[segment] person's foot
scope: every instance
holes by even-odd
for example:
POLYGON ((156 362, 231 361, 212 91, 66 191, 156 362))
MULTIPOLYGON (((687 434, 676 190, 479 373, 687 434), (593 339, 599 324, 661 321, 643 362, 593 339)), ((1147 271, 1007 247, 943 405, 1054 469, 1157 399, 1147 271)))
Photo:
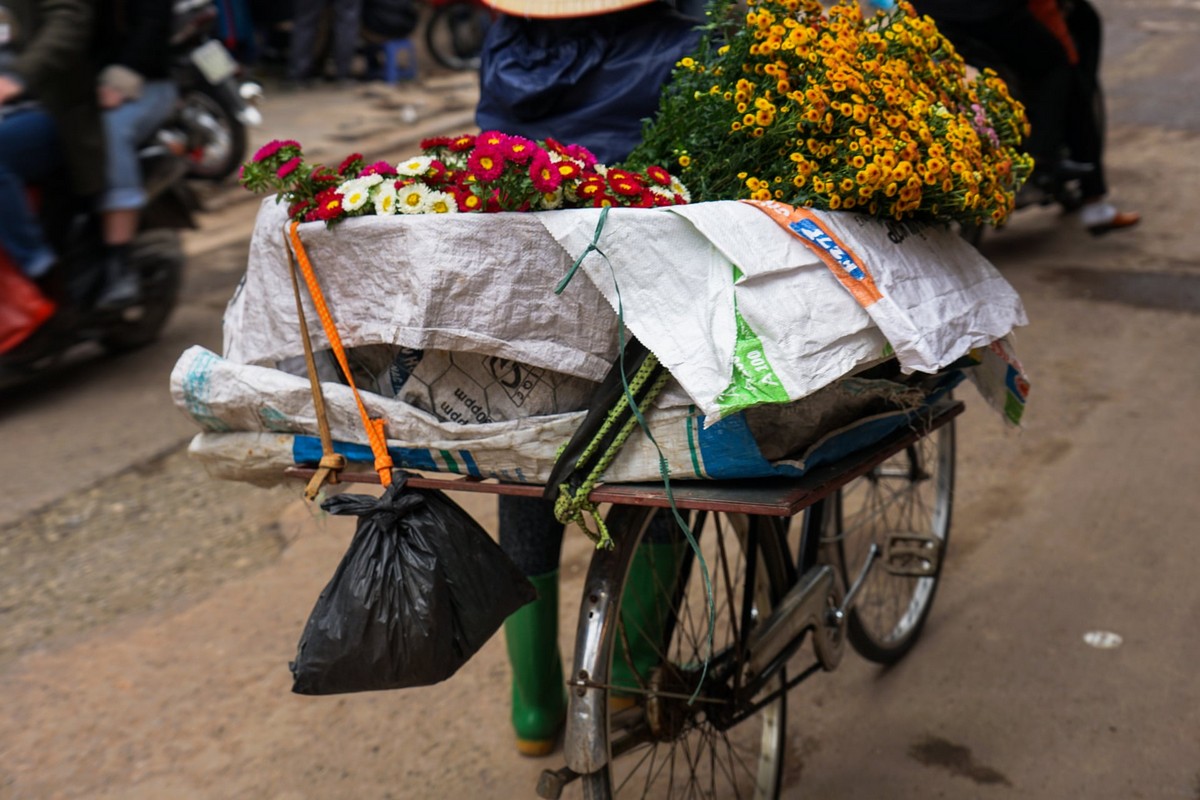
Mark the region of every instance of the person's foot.
POLYGON ((1139 223, 1141 218, 1139 213, 1119 210, 1114 204, 1105 201, 1087 202, 1080 210, 1080 219, 1085 228, 1094 236, 1098 236, 1114 230, 1130 227, 1139 223))
POLYGON ((136 304, 140 297, 140 283, 136 274, 123 260, 115 256, 109 256, 105 265, 105 284, 95 302, 95 308, 100 311, 117 311, 136 304))

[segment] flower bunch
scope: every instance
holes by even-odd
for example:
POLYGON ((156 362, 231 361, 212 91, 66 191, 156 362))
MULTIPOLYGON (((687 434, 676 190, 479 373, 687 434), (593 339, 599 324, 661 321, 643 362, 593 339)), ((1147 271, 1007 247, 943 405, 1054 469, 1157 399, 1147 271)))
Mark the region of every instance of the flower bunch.
POLYGON ((918 17, 909 3, 901 0, 893 10, 866 17, 854 0, 824 8, 818 0, 750 0, 742 20, 734 2, 717 3, 696 54, 681 60, 663 95, 658 116, 646 126, 644 141, 628 163, 678 163, 697 200, 745 198, 780 201, 828 210, 847 209, 893 219, 920 218, 999 224, 1012 211, 1015 193, 1032 169, 1032 160, 1019 146, 1029 130, 1023 107, 1010 96, 1004 83, 990 70, 970 78, 963 61, 929 18, 918 17))
POLYGON ((305 163, 299 142, 279 139, 264 146, 242 168, 241 183, 256 192, 276 192, 288 205, 288 216, 299 221, 323 221, 330 225, 351 216, 426 213, 526 211, 574 207, 653 207, 687 203, 691 197, 684 185, 664 168, 652 165, 641 171, 607 168, 581 145, 564 145, 552 139, 538 141, 490 130, 479 134, 429 138, 420 142, 421 154, 394 165, 385 162, 367 163, 358 153, 344 159, 337 169, 305 163))

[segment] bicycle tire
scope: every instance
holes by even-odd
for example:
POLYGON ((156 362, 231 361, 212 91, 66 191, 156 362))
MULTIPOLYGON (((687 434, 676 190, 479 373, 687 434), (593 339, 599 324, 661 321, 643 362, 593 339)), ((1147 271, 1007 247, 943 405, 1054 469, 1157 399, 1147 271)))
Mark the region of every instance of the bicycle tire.
MULTIPOLYGON (((694 705, 686 700, 697 689, 703 653, 707 652, 708 607, 698 560, 684 543, 672 572, 684 578, 671 588, 659 581, 654 594, 668 611, 655 668, 639 672, 628 657, 627 666, 639 685, 621 685, 613 675, 593 721, 608 750, 607 764, 582 779, 585 800, 611 800, 615 798, 734 797, 776 798, 780 790, 786 741, 785 673, 781 668, 753 698, 768 701, 762 708, 735 723, 728 717, 737 711, 736 686, 742 679, 738 661, 749 631, 783 595, 786 571, 779 521, 742 515, 694 515, 697 537, 708 568, 717 617, 708 672, 694 705), (724 697, 727 704, 707 703, 706 699, 724 697), (746 561, 748 550, 756 556, 746 561)), ((608 517, 608 527, 619 544, 610 556, 618 561, 622 602, 611 603, 603 619, 589 620, 591 634, 602 636, 613 663, 631 648, 617 645, 637 635, 620 612, 630 587, 631 564, 649 526, 654 509, 616 505, 608 517)), ((592 561, 594 569, 610 553, 598 552, 592 561)))
POLYGON ((883 554, 868 573, 848 616, 846 634, 851 645, 865 659, 885 665, 899 661, 917 642, 930 612, 941 573, 949 537, 953 500, 955 445, 953 419, 842 488, 831 499, 832 512, 826 515, 822 544, 833 549, 843 587, 850 588, 872 543, 879 546, 883 554))

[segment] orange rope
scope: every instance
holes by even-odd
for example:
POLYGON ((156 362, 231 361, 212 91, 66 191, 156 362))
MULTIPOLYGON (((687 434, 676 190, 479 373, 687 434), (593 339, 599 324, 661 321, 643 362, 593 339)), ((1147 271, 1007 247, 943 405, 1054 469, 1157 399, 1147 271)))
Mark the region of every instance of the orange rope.
POLYGON ((387 449, 384 419, 371 419, 354 383, 344 348, 316 277, 311 263, 298 234, 298 222, 292 221, 289 227, 289 238, 313 303, 330 344, 354 395, 375 461, 374 468, 379 474, 382 485, 386 487, 392 484, 391 470, 393 462, 387 449))

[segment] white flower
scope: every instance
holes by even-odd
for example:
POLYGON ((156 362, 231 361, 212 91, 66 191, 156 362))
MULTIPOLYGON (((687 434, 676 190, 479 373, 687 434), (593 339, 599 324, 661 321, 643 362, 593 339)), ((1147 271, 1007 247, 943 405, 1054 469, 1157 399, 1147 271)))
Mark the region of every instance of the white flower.
POLYGON ((540 197, 540 203, 542 208, 548 210, 560 208, 562 204, 564 195, 564 189, 561 185, 552 191, 542 193, 540 197))
POLYGON ((434 191, 429 194, 428 202, 429 206, 428 210, 432 213, 457 213, 459 209, 456 201, 453 195, 447 192, 438 191, 434 191))
POLYGON ((345 211, 350 212, 360 209, 371 199, 371 187, 382 182, 382 176, 375 174, 349 180, 343 183, 338 187, 337 191, 342 197, 342 206, 345 211))
POLYGON ((608 172, 608 168, 605 164, 599 163, 593 164, 592 170, 598 175, 602 177, 606 177, 608 172))
POLYGON ((430 209, 430 197, 432 193, 428 187, 421 183, 412 183, 397 189, 397 204, 400 214, 414 214, 427 213, 430 209))
POLYGON ((691 203, 691 198, 690 193, 685 186, 679 179, 672 175, 671 178, 670 190, 675 194, 677 194, 683 198, 684 202, 691 203))
POLYGON ((426 175, 432 165, 433 159, 427 156, 416 156, 398 164, 396 168, 398 175, 403 176, 415 177, 426 175))
POLYGON ((374 194, 373 200, 376 214, 381 215, 388 215, 395 214, 397 209, 397 191, 393 180, 381 184, 374 194))

